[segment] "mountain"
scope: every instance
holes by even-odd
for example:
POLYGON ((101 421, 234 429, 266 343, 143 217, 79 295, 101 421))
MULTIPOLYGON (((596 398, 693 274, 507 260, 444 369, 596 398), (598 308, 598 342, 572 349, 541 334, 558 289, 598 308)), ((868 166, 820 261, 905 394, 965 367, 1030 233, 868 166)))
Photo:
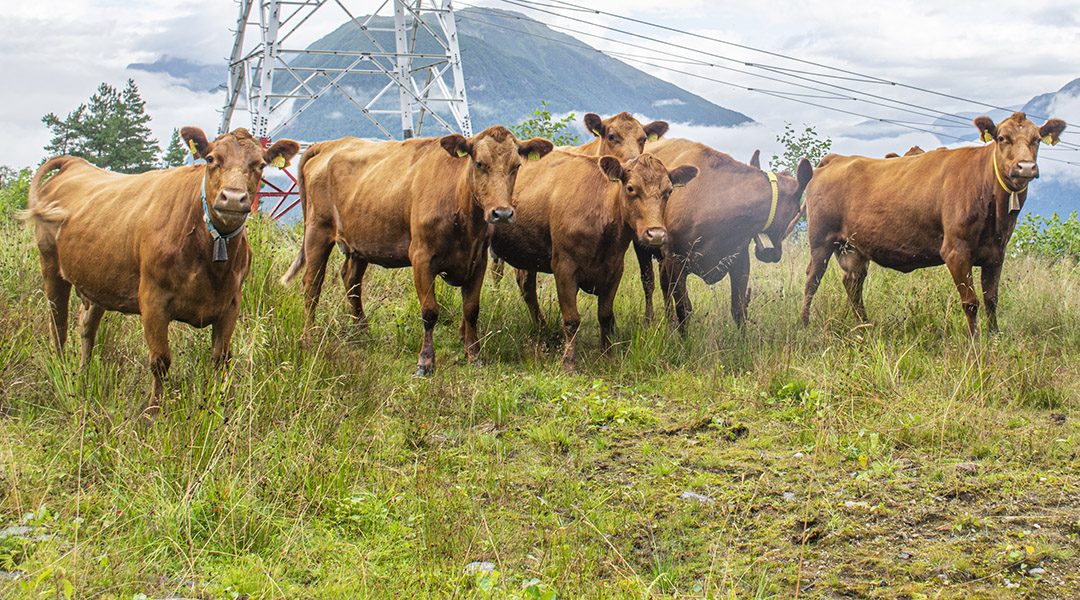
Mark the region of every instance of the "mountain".
MULTIPOLYGON (((471 8, 457 11, 459 41, 474 132, 494 124, 518 124, 545 100, 552 114, 594 112, 606 117, 624 110, 653 119, 710 126, 728 126, 751 122, 749 117, 717 105, 608 56, 570 36, 553 31, 544 24, 510 11, 471 8)), ((349 136, 384 137, 343 94, 331 92, 312 105, 282 132, 283 136, 312 141, 349 136)), ((376 51, 372 42, 350 21, 308 47, 313 50, 349 48, 354 51, 376 51)), ((339 83, 362 101, 374 96, 388 80, 382 75, 349 75, 339 83)), ((325 55, 302 55, 290 62, 292 67, 343 68, 351 64, 352 57, 325 55)), ((384 48, 394 48, 392 31, 373 31, 382 28, 392 28, 391 18, 374 19, 369 30, 384 48)), ((440 54, 444 53, 430 36, 417 40, 418 52, 440 54)), ((296 81, 284 74, 275 79, 274 93, 284 93, 296 81)), ((391 89, 375 108, 397 108, 397 94, 391 89)))
POLYGON ((166 55, 151 63, 132 63, 127 65, 127 69, 138 70, 154 73, 165 73, 177 80, 184 87, 197 92, 212 92, 225 85, 227 80, 228 70, 225 64, 211 65, 197 64, 182 58, 172 57, 166 55))

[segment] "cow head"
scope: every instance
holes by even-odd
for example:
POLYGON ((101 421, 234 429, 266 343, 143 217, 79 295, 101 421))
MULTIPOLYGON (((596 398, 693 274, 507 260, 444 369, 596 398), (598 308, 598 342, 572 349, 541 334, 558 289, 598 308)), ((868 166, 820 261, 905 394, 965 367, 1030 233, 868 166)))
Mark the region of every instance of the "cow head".
POLYGON ((976 118, 974 123, 979 130, 981 139, 985 142, 995 141, 994 161, 999 174, 1007 186, 1013 190, 1021 190, 1032 180, 1039 177, 1039 170, 1036 162, 1039 144, 1043 142, 1056 144, 1067 124, 1059 119, 1050 119, 1041 127, 1036 127, 1023 112, 1016 112, 996 126, 989 117, 983 116, 976 118))
POLYGON ((657 140, 667 132, 669 125, 664 121, 656 121, 643 125, 626 111, 604 120, 594 113, 585 114, 584 121, 587 130, 596 136, 600 143, 598 156, 610 155, 624 161, 637 157, 642 153, 646 142, 657 140))
POLYGON ((234 231, 244 224, 260 186, 264 167, 277 161, 283 165, 298 153, 299 145, 293 140, 280 140, 266 150, 246 129, 240 128, 209 142, 202 130, 194 127, 184 127, 181 131, 181 136, 196 157, 206 160, 205 185, 207 209, 216 228, 223 234, 234 231))
POLYGON ((448 135, 440 139, 440 145, 453 157, 460 159, 469 158, 468 183, 474 200, 482 210, 486 221, 493 224, 510 223, 514 220, 514 199, 513 192, 518 170, 525 161, 541 159, 553 150, 554 145, 544 138, 535 138, 520 143, 509 130, 502 126, 493 126, 470 138, 457 134, 448 135))
POLYGON ((624 222, 633 230, 637 241, 645 246, 656 247, 662 246, 666 239, 664 212, 667 201, 675 187, 682 187, 699 173, 696 167, 685 165, 669 171, 659 159, 648 153, 621 163, 616 157, 604 156, 597 163, 609 180, 619 182, 622 188, 620 196, 624 222))
POLYGON ((782 257, 782 243, 791 233, 803 214, 802 207, 802 199, 803 193, 813 174, 813 169, 809 161, 804 158, 799 163, 795 178, 786 172, 777 174, 777 182, 778 194, 776 212, 772 223, 763 234, 768 237, 772 244, 771 248, 759 244, 755 246, 755 257, 762 262, 778 262, 782 257))

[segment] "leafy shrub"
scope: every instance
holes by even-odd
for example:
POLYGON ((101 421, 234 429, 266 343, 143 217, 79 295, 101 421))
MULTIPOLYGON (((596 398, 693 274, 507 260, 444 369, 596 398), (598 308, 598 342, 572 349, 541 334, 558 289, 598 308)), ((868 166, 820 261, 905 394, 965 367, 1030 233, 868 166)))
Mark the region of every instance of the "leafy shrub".
POLYGON ((1021 254, 1033 255, 1051 259, 1066 258, 1075 261, 1080 260, 1080 223, 1076 211, 1072 211, 1067 219, 1062 220, 1056 212, 1047 218, 1029 213, 1017 224, 1010 242, 1009 255, 1014 256, 1021 254))
POLYGON ((526 119, 518 126, 509 126, 510 131, 520 140, 526 140, 535 137, 541 137, 547 139, 557 146, 576 145, 580 143, 578 136, 570 130, 570 126, 575 120, 575 114, 571 113, 566 117, 560 120, 555 119, 547 109, 547 101, 541 101, 542 106, 533 111, 533 116, 526 119))
POLYGON ((7 213, 26 208, 29 186, 33 171, 27 167, 17 171, 5 166, 0 168, 0 179, 2 183, 0 187, 0 210, 7 213))

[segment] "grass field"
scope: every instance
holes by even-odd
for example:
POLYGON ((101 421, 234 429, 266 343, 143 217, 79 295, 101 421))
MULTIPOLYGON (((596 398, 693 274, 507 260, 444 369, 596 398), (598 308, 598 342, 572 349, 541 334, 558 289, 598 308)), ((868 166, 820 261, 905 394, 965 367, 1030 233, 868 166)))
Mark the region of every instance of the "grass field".
POLYGON ((856 328, 834 264, 816 297, 810 328, 796 326, 808 250, 795 242, 778 265, 753 264, 751 322, 742 332, 729 319, 727 281, 713 288, 691 279, 695 316, 684 340, 663 324, 645 325, 636 267, 631 261, 618 301, 616 347, 599 356, 594 298, 584 295, 578 376, 560 372, 561 330, 551 277, 542 277, 541 300, 549 325, 534 332, 511 277, 486 282, 482 307, 483 365, 468 365, 456 334, 461 302, 456 289, 440 284, 442 314, 436 336, 438 373, 427 380, 413 377, 422 328, 409 270, 370 269, 364 291, 372 329, 362 334, 350 323, 338 278, 328 281, 315 331, 301 344, 302 291, 277 282, 296 252, 296 234, 255 218, 248 229, 256 254, 233 347, 235 359, 223 374, 209 365, 209 331, 173 324, 173 361, 164 414, 150 427, 136 419, 151 382, 138 318, 107 314, 92 364, 79 373, 77 347, 60 358, 48 346, 46 307, 31 233, 6 214, 0 222, 0 507, 0 597, 5 598, 648 598, 1080 598, 1080 270, 1074 265, 1020 256, 1005 264, 1000 313, 1002 333, 968 342, 955 288, 943 267, 904 275, 872 268, 866 291, 873 327, 856 328))

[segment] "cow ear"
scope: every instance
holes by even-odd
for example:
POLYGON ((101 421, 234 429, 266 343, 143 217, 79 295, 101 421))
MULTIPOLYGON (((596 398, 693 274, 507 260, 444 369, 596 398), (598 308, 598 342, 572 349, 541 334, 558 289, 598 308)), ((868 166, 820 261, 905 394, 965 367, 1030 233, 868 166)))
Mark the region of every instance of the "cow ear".
POLYGON ((196 159, 204 159, 209 155, 212 150, 212 144, 208 142, 204 132, 200 129, 195 127, 182 127, 180 134, 188 147, 196 159))
POLYGON ((1055 145, 1059 142, 1059 137, 1066 127, 1066 123, 1059 119, 1050 119, 1040 128, 1039 133, 1044 143, 1048 143, 1051 145, 1055 145))
POLYGON ((554 149, 553 143, 546 139, 537 137, 529 140, 523 143, 518 142, 518 151, 519 155, 528 160, 533 161, 541 159, 554 149))
POLYGON ((761 169, 760 158, 760 150, 758 149, 754 151, 754 152, 749 162, 750 166, 761 169))
POLYGON ((626 173, 618 159, 612 156, 604 156, 599 161, 599 167, 608 178, 611 181, 622 181, 626 173))
POLYGON ((890 152, 883 157, 887 159, 899 158, 900 156, 898 153, 894 152, 890 152))
POLYGON ((601 118, 596 113, 587 113, 584 118, 584 123, 587 130, 598 137, 602 137, 603 133, 603 124, 601 118))
POLYGON ((648 141, 655 141, 661 138, 669 129, 669 124, 665 121, 655 121, 644 126, 648 141))
POLYGON ((804 157, 800 162, 797 168, 797 180, 800 187, 805 188, 813 176, 813 168, 809 160, 804 157))
POLYGON ((451 134, 441 138, 439 143, 452 157, 459 158, 472 154, 472 147, 469 141, 463 136, 459 134, 451 134))
POLYGON ((669 179, 674 187, 681 187, 696 177, 698 173, 698 169, 696 167, 688 165, 684 165, 674 169, 674 170, 669 171, 669 179))
POLYGON ((985 144, 993 140, 997 134, 996 126, 990 118, 985 116, 980 116, 974 120, 974 124, 980 130, 980 138, 985 144))
POLYGON ((299 151, 299 144, 293 140, 283 139, 275 143, 265 151, 263 159, 265 163, 279 168, 283 168, 289 166, 291 160, 299 151))

